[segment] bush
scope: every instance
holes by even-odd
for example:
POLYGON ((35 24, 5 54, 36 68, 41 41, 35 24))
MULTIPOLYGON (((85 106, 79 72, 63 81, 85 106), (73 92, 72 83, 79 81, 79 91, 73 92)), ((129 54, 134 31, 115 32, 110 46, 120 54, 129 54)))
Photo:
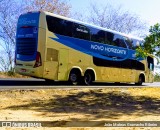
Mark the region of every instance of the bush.
POLYGON ((9 76, 15 76, 15 72, 13 71, 8 71, 7 74, 9 76))
POLYGON ((160 82, 160 76, 157 72, 154 77, 154 81, 159 82, 160 82))

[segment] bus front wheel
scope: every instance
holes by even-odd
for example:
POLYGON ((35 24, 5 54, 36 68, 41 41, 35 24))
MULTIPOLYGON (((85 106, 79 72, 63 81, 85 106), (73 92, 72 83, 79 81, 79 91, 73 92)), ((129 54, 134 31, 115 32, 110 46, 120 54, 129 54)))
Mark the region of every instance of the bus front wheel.
POLYGON ((138 82, 134 84, 137 85, 142 85, 143 81, 143 77, 141 76, 139 76, 138 82))

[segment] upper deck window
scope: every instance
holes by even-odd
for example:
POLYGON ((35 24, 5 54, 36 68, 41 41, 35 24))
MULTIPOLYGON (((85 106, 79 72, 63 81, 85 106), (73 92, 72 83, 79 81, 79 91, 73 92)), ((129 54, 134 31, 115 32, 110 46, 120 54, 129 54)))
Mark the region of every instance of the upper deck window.
POLYGON ((50 31, 54 33, 62 35, 67 36, 73 37, 90 41, 106 44, 115 46, 124 48, 135 49, 138 47, 141 41, 134 39, 132 39, 114 32, 107 31, 82 24, 75 22, 73 22, 59 18, 47 15, 46 18, 48 29, 50 31))
POLYGON ((124 36, 124 40, 130 50, 131 49, 133 48, 133 40, 131 38, 125 37, 124 36))
POLYGON ((90 40, 90 31, 88 27, 87 26, 76 23, 74 23, 73 26, 73 37, 82 39, 86 40, 90 40))
POLYGON ((105 43, 105 31, 94 28, 91 27, 90 29, 91 31, 91 41, 103 43, 105 43))
POLYGON ((49 16, 46 17, 47 22, 48 30, 54 33, 56 33, 62 35, 68 36, 72 36, 72 27, 73 23, 72 22, 61 19, 55 17, 49 16))
POLYGON ((123 37, 121 35, 112 33, 110 32, 106 32, 106 42, 109 44, 114 46, 126 48, 127 47, 125 42, 124 41, 123 37))

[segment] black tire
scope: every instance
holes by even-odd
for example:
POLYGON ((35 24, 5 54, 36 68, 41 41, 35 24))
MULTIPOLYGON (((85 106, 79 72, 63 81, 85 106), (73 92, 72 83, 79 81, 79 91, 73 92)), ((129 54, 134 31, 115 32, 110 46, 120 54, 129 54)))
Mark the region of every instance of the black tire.
POLYGON ((139 76, 139 79, 137 83, 134 84, 136 85, 140 85, 138 86, 142 85, 143 81, 143 77, 141 76, 139 76))
POLYGON ((93 83, 94 79, 94 77, 93 73, 89 72, 86 72, 84 75, 84 84, 87 85, 91 85, 93 83))
POLYGON ((69 84, 73 85, 77 85, 80 84, 80 80, 81 76, 80 72, 75 70, 73 70, 70 72, 69 79, 69 84))

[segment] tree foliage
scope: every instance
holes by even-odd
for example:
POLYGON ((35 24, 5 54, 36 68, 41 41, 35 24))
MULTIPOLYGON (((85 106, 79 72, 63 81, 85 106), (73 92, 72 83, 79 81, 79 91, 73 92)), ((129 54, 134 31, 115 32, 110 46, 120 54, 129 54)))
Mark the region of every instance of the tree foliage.
POLYGON ((156 24, 155 25, 150 27, 149 32, 151 34, 147 35, 144 39, 144 42, 142 46, 137 49, 137 56, 140 56, 145 57, 149 55, 147 54, 153 54, 157 57, 160 57, 160 24, 158 23, 156 24))
POLYGON ((19 11, 19 6, 14 0, 12 1, 8 0, 4 0, 0 2, 0 47, 1 52, 0 59, 0 67, 2 71, 13 71, 14 56, 15 42, 15 30, 18 16, 17 15, 19 11))
POLYGON ((70 11, 71 7, 67 2, 66 0, 62 1, 63 0, 29 0, 31 1, 26 0, 25 3, 26 7, 25 5, 25 10, 30 11, 40 11, 38 10, 46 11, 57 14, 64 16, 68 16, 70 15, 70 11))

